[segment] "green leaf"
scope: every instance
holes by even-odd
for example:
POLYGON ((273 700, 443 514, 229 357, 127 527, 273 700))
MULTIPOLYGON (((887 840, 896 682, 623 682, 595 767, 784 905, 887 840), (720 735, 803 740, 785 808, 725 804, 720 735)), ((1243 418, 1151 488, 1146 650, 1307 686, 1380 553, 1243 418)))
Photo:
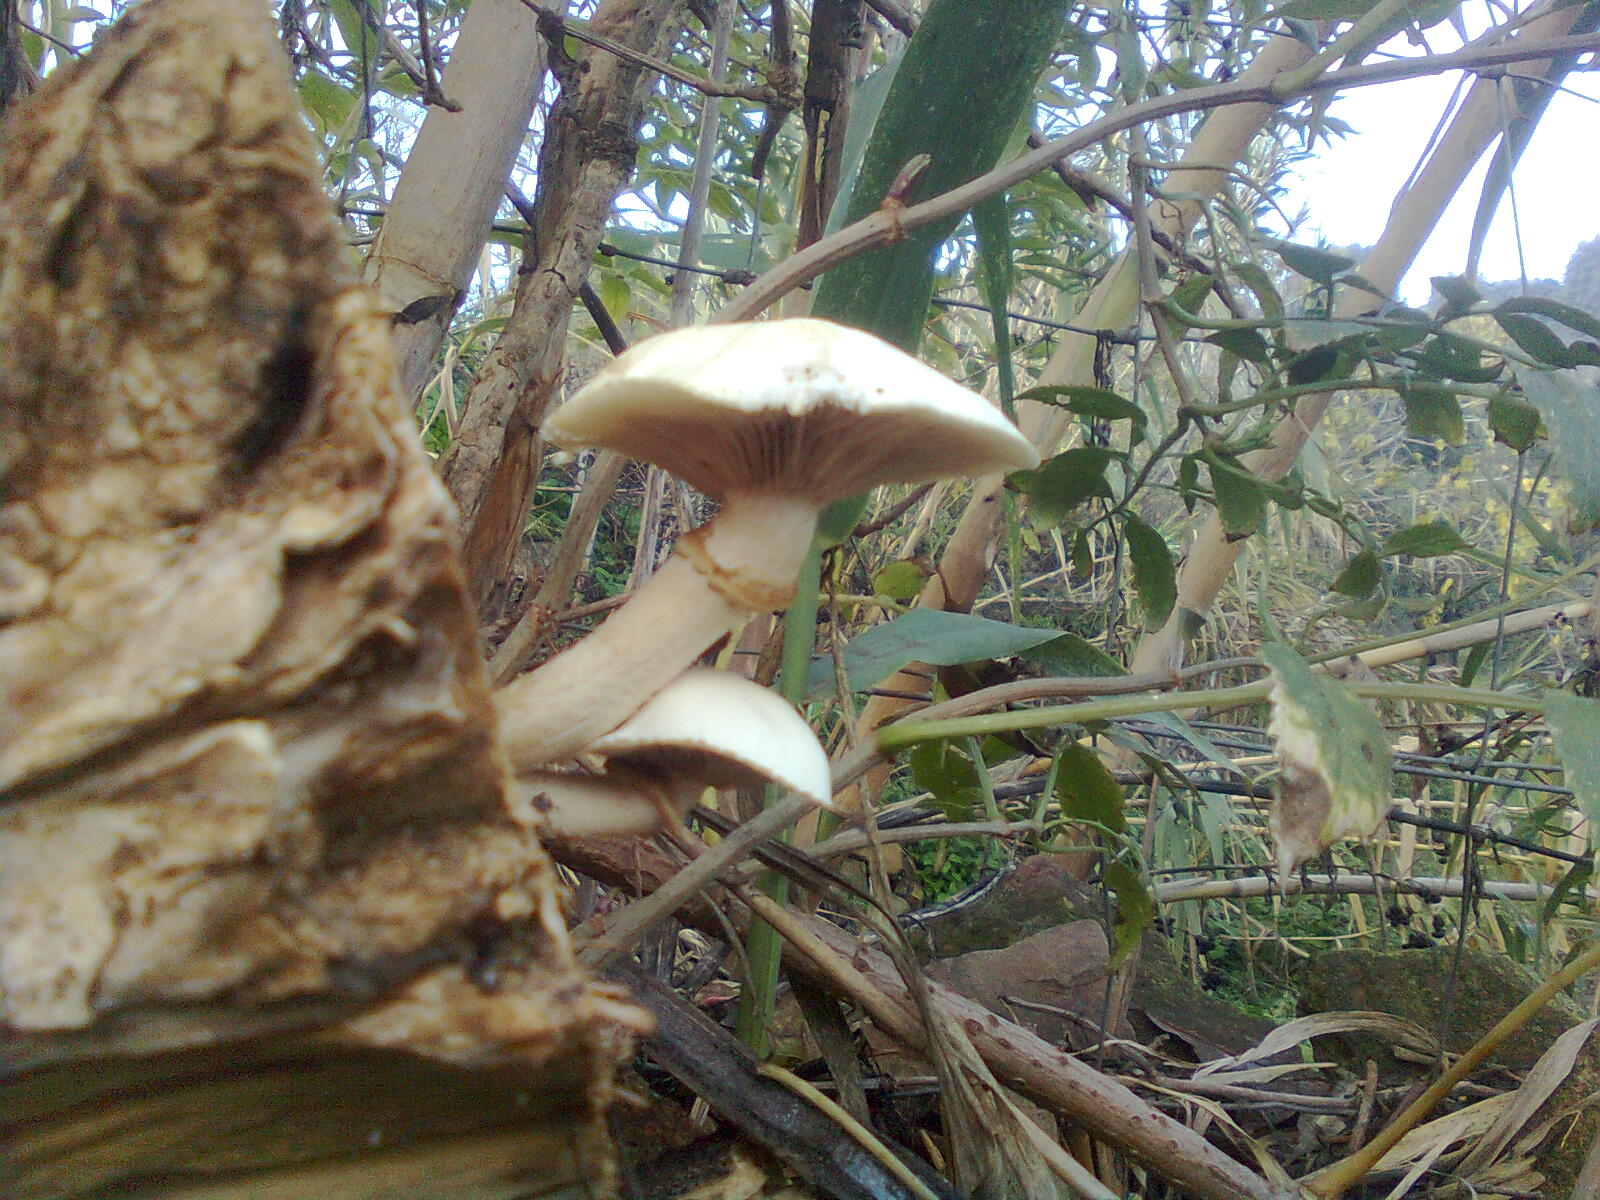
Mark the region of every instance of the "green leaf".
POLYGON ((1458 532, 1443 522, 1430 522, 1418 524, 1397 532, 1386 539, 1380 552, 1383 557, 1406 555, 1416 558, 1429 558, 1458 553, 1471 547, 1458 532))
POLYGON ((1600 525, 1600 391, 1571 371, 1546 372, 1517 366, 1512 369, 1524 395, 1539 411, 1551 435, 1555 469, 1568 484, 1572 511, 1568 521, 1571 532, 1580 533, 1600 525))
POLYGON ((1136 433, 1141 435, 1147 422, 1146 415, 1136 404, 1113 391, 1096 387, 1076 385, 1045 385, 1032 388, 1020 394, 1017 398, 1055 405, 1086 418, 1112 420, 1128 420, 1133 423, 1136 433))
POLYGON ((1185 505, 1186 511, 1193 512, 1199 493, 1198 483, 1200 454, 1196 452, 1182 457, 1179 462, 1176 481, 1176 488, 1185 505))
POLYGON ((1082 637, 1068 632, 1022 652, 1018 656, 1022 661, 1048 676, 1086 676, 1107 677, 1125 675, 1126 671, 1115 659, 1082 637))
POLYGON ((1459 276, 1435 276, 1430 279, 1434 289, 1438 292, 1445 302, 1439 315, 1441 320, 1448 320, 1461 315, 1469 311, 1482 300, 1481 294, 1466 278, 1459 276))
POLYGON ((1106 967, 1113 971, 1123 963, 1137 946, 1143 931, 1155 916, 1155 901, 1140 875, 1125 863, 1111 862, 1104 868, 1102 879, 1104 887, 1116 897, 1118 914, 1113 926, 1113 951, 1106 967))
POLYGON ((1343 372, 1348 365, 1348 356, 1340 342, 1313 347, 1297 355, 1289 361, 1285 368, 1285 377, 1288 383, 1295 386, 1322 381, 1343 372))
POLYGON ((1578 807, 1588 820, 1592 840, 1596 840, 1593 831, 1600 828, 1600 701, 1557 691, 1545 691, 1544 697, 1554 750, 1563 766, 1565 782, 1573 791, 1578 807))
POLYGON ((1487 418, 1495 439, 1518 453, 1526 450, 1543 435, 1539 410, 1522 398, 1503 393, 1498 393, 1490 397, 1487 406, 1487 418))
POLYGON ((1183 313, 1198 313, 1212 291, 1213 283, 1211 276, 1196 272, 1183 278, 1166 297, 1168 310, 1178 322, 1189 327, 1183 313))
POLYGON ((1281 19, 1353 21, 1367 14, 1372 7, 1370 0, 1291 0, 1273 10, 1269 16, 1281 19))
POLYGON ((1124 808, 1125 797, 1123 787, 1117 783, 1096 753, 1088 747, 1075 742, 1067 742, 1058 750, 1055 793, 1063 817, 1090 822, 1114 833, 1123 833, 1127 828, 1124 808))
POLYGON ((1277 849, 1277 869, 1284 875, 1343 839, 1369 839, 1381 825, 1390 806, 1391 748, 1384 730, 1374 713, 1330 676, 1314 673, 1304 659, 1284 644, 1266 644, 1259 654, 1273 674, 1270 728, 1281 767, 1268 825, 1277 849))
POLYGON ((848 537, 860 521, 870 497, 866 494, 834 502, 826 506, 819 517, 816 535, 824 546, 836 545, 848 537))
POLYGON ((1037 525, 1057 524, 1075 508, 1093 498, 1111 494, 1104 469, 1116 455, 1106 447, 1081 446, 1064 452, 1046 461, 1036 471, 1021 473, 1014 477, 1030 499, 1029 518, 1037 525))
POLYGON ((1200 757, 1199 762, 1207 761, 1241 778, 1249 778, 1251 774, 1239 766, 1224 751, 1201 732, 1173 713, 1152 712, 1140 718, 1142 724, 1158 726, 1169 730, 1196 750, 1200 757))
POLYGON ((970 819, 981 802, 982 796, 978 770, 970 758, 947 742, 937 741, 916 746, 907 757, 910 775, 914 784, 919 790, 931 793, 935 802, 949 820, 960 821, 970 819))
POLYGON ((632 290, 627 280, 613 272, 601 274, 598 291, 604 307, 614 320, 620 323, 625 322, 632 299, 632 290))
POLYGON ((1330 590, 1339 594, 1355 598, 1368 596, 1377 589, 1381 581, 1381 572, 1378 555, 1371 548, 1364 548, 1352 557, 1330 586, 1330 590))
MULTIPOLYGON (((994 166, 1032 104, 1037 83, 1049 63, 1070 7, 1068 0, 1015 0, 1003 5, 973 5, 967 0, 932 0, 905 49, 863 153, 844 220, 847 224, 877 211, 906 163, 927 154, 930 162, 902 200, 913 204, 966 183, 994 166)), ((950 237, 963 214, 956 214, 837 265, 822 277, 813 298, 812 314, 869 330, 904 349, 916 350, 932 296, 937 248, 950 237)))
POLYGON ((1123 531, 1132 566, 1133 582, 1145 614, 1145 627, 1152 630, 1159 628, 1165 623, 1176 601, 1176 570, 1170 551, 1165 540, 1160 533, 1137 517, 1129 515, 1124 518, 1123 531))
POLYGON ((379 80, 379 88, 389 94, 406 100, 420 94, 420 88, 400 64, 396 63, 385 69, 379 80))
POLYGON ((911 558, 888 563, 873 574, 871 582, 875 594, 899 601, 911 601, 919 595, 930 574, 926 567, 911 558))
POLYGON ((1094 565, 1093 554, 1087 531, 1080 529, 1074 536, 1070 552, 1070 564, 1073 574, 1080 579, 1087 579, 1092 576, 1094 565))
POLYGON ((1499 315, 1526 313, 1550 319, 1592 338, 1600 339, 1600 319, 1583 310, 1550 298, 1530 296, 1512 298, 1498 305, 1493 311, 1498 320, 1499 315))
POLYGON ((1220 455, 1212 454, 1208 459, 1212 487, 1217 511, 1229 541, 1237 541, 1256 532, 1265 514, 1267 494, 1264 486, 1258 478, 1242 467, 1226 460, 1220 455))
POLYGON ((352 0, 329 0, 328 7, 335 19, 345 48, 360 61, 376 56, 376 36, 372 29, 357 10, 352 0))
POLYGON ((1233 271, 1255 296, 1264 318, 1273 322, 1281 321, 1285 313, 1283 302, 1270 275, 1255 263, 1245 260, 1232 264, 1233 271))
POLYGON ((1593 866, 1587 862, 1572 865, 1552 889, 1541 910, 1541 921, 1549 921, 1557 915, 1562 904, 1570 897, 1581 906, 1586 904, 1585 890, 1593 875, 1593 866))
POLYGON ((1554 367, 1563 368, 1582 365, 1559 336, 1547 324, 1535 317, 1523 314, 1495 311, 1494 316, 1503 329, 1524 352, 1537 361, 1554 367))
POLYGON ((311 67, 302 75, 297 84, 302 105, 313 118, 320 132, 324 135, 344 125, 356 102, 356 94, 326 74, 311 67))
MULTIPOLYGON (((1060 637, 1057 630, 1024 628, 967 614, 920 608, 862 632, 844 647, 843 664, 852 689, 858 691, 872 687, 914 660, 942 667, 1005 658, 1060 637)), ((814 699, 827 695, 833 686, 833 666, 829 660, 814 662, 808 683, 808 697, 814 699)))
POLYGON ((832 233, 840 227, 851 204, 855 184, 869 136, 874 128, 901 61, 901 55, 897 54, 855 87, 851 95, 850 118, 846 126, 840 174, 840 184, 825 226, 825 233, 832 233))
POLYGON ((1426 341, 1411 357, 1414 369, 1423 376, 1437 380, 1447 379, 1474 383, 1491 382, 1499 377, 1502 369, 1498 363, 1486 366, 1480 347, 1449 331, 1442 331, 1426 341))
POLYGON ((1399 306, 1385 307, 1381 315, 1391 323, 1372 330, 1372 341, 1378 349, 1392 352, 1408 350, 1421 343, 1434 332, 1433 321, 1429 314, 1399 306))
POLYGON ((1462 445, 1466 438, 1464 418, 1459 397, 1451 390, 1440 385, 1428 383, 1417 383, 1399 389, 1399 395, 1405 410, 1407 429, 1410 436, 1429 439, 1438 438, 1452 446, 1462 445))
POLYGON ((1271 356, 1270 347, 1265 338, 1254 328, 1221 329, 1207 337, 1206 341, 1234 354, 1241 359, 1259 364, 1269 363, 1271 356))
POLYGON ((1290 269, 1303 276, 1325 286, 1331 285, 1336 277, 1356 266, 1354 258, 1328 250, 1310 247, 1291 242, 1274 239, 1265 239, 1266 243, 1275 251, 1290 269))
POLYGON ((1387 589, 1379 588, 1366 598, 1356 599, 1337 607, 1334 612, 1347 620, 1364 622, 1373 620, 1385 610, 1389 601, 1387 589))

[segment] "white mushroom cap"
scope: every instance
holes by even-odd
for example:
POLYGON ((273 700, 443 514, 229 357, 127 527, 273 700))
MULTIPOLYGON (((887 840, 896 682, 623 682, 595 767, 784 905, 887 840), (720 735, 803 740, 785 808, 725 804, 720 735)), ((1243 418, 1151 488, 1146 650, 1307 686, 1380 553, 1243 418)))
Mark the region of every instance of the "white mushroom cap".
POLYGON ((872 334, 818 319, 794 318, 767 322, 694 327, 665 333, 631 348, 599 373, 544 424, 545 437, 561 447, 599 446, 658 465, 715 498, 747 491, 796 496, 822 503, 884 485, 1037 467, 1039 456, 1027 439, 988 401, 872 334))
POLYGON ((665 687, 623 724, 591 744, 588 750, 609 760, 714 787, 750 786, 771 781, 820 805, 831 806, 831 777, 827 755, 800 714, 776 693, 738 675, 704 668, 693 668, 665 687))

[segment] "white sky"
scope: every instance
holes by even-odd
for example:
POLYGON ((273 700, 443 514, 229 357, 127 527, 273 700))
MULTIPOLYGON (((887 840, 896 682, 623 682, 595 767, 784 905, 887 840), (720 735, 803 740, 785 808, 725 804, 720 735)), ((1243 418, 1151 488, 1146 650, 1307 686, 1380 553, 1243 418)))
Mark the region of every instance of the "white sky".
MULTIPOLYGON (((1372 244, 1385 226, 1390 202, 1415 165, 1453 92, 1454 76, 1399 82, 1355 90, 1337 99, 1330 113, 1355 127, 1349 137, 1318 147, 1316 157, 1302 164, 1284 207, 1291 215, 1304 206, 1310 216, 1295 240, 1312 241, 1319 235, 1332 244, 1372 244)), ((1482 255, 1480 277, 1488 281, 1519 279, 1517 244, 1519 230, 1529 278, 1560 278, 1575 246, 1600 234, 1600 159, 1594 152, 1600 127, 1600 103, 1563 92, 1553 98, 1519 164, 1513 181, 1520 221, 1514 224, 1509 197, 1501 200, 1482 255)), ((1446 213, 1400 290, 1402 300, 1416 305, 1428 301, 1430 276, 1463 273, 1485 167, 1490 156, 1486 155, 1446 213)), ((1592 95, 1600 93, 1600 78, 1573 72, 1566 87, 1592 95)))

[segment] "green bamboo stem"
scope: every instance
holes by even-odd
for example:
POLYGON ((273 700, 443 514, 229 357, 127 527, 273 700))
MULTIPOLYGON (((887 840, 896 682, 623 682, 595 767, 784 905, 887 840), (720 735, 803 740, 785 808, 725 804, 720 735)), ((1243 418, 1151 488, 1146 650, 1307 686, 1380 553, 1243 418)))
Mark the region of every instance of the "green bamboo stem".
MULTIPOLYGON (((783 944, 777 932, 766 921, 752 915, 744 946, 749 975, 740 996, 735 1025, 736 1037, 757 1056, 764 1053, 773 1012, 783 944)), ((824 539, 815 535, 800 569, 795 597, 786 613, 781 657, 780 694, 798 708, 804 702, 815 635, 816 619, 820 604, 820 566, 824 539)), ((787 903, 788 879, 774 871, 760 873, 756 882, 762 892, 779 905, 787 903)), ((768 787, 764 804, 768 809, 784 794, 778 789, 768 787)), ((787 842, 789 836, 787 828, 775 840, 787 842)))
MULTIPOLYGON (((975 736, 1137 716, 1149 713, 1208 707, 1215 709, 1265 701, 1273 683, 1266 678, 1249 684, 1226 688, 1107 698, 1076 703, 929 721, 902 721, 879 730, 877 748, 886 754, 916 743, 947 738, 975 736)), ((1535 696, 1450 686, 1407 683, 1355 682, 1344 685, 1354 694, 1373 699, 1424 701, 1462 706, 1544 713, 1544 701, 1535 696)))

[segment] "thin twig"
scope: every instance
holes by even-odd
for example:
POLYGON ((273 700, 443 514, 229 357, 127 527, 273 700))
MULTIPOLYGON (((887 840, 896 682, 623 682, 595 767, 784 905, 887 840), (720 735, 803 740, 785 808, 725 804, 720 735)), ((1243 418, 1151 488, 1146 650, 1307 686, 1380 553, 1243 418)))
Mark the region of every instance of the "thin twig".
POLYGON ((931 482, 917 486, 905 497, 891 505, 883 514, 870 520, 864 520, 856 525, 850 536, 856 538, 864 538, 880 531, 901 517, 930 491, 935 484, 931 482))
POLYGON ((918 18, 915 11, 896 0, 866 0, 867 6, 877 13, 895 29, 908 38, 914 35, 918 25, 918 18))
MULTIPOLYGON (((1232 879, 1171 882, 1156 884, 1152 890, 1157 903, 1168 904, 1215 899, 1237 899, 1296 894, 1349 895, 1376 894, 1380 889, 1418 896, 1430 901, 1442 898, 1459 898, 1465 888, 1462 877, 1418 877, 1396 878, 1365 873, 1323 874, 1275 878, 1259 875, 1232 879)), ((1498 899, 1516 902, 1544 901, 1554 894, 1554 888, 1538 883, 1507 881, 1485 881, 1481 886, 1484 894, 1498 899)), ((1586 898, 1595 894, 1593 889, 1573 889, 1573 899, 1586 898)))
POLYGON ((938 1200, 934 1194, 876 1135, 839 1104, 825 1095, 813 1085, 783 1068, 771 1063, 761 1063, 756 1067, 758 1074, 781 1084, 823 1112, 920 1200, 938 1200))
POLYGON ((628 907, 614 926, 582 948, 578 955, 579 961, 592 969, 600 969, 632 948, 634 941, 654 922, 678 909, 726 868, 738 862, 756 847, 796 821, 813 807, 809 800, 791 793, 725 837, 715 846, 702 853, 648 896, 628 907))
POLYGON ((1367 1059, 1359 1106, 1348 1142, 1348 1149, 1352 1152, 1359 1150, 1365 1142, 1374 1110, 1378 1087, 1378 1072, 1376 1059, 1367 1059))

